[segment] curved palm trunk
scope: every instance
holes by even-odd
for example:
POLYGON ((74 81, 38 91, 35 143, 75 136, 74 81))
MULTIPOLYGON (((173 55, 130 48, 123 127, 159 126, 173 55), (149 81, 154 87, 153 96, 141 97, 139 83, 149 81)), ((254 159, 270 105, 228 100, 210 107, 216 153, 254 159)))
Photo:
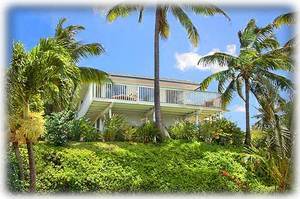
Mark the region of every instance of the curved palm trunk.
MULTIPOLYGON (((30 185, 29 190, 30 192, 34 192, 35 191, 36 177, 36 172, 34 156, 33 144, 31 140, 27 139, 26 138, 26 142, 28 154, 29 165, 30 177, 30 185)), ((24 107, 23 115, 24 119, 28 119, 29 117, 29 103, 26 103, 24 107)))
POLYGON ((13 148, 15 153, 18 165, 19 173, 19 180, 24 181, 24 172, 23 161, 20 153, 19 146, 18 142, 16 141, 11 144, 13 144, 13 148))
POLYGON ((250 124, 250 120, 249 103, 249 99, 250 87, 249 80, 247 79, 245 79, 245 94, 246 100, 245 104, 246 116, 246 132, 245 141, 245 145, 249 146, 251 145, 251 141, 250 124))
POLYGON ((275 135, 275 140, 276 150, 279 155, 281 158, 285 157, 285 153, 283 147, 281 131, 281 129, 278 116, 276 114, 274 115, 275 125, 274 131, 275 135))
POLYGON ((155 118, 155 122, 156 126, 160 131, 160 133, 162 137, 162 139, 166 139, 170 138, 170 137, 167 131, 163 128, 161 119, 160 100, 160 90, 159 79, 160 81, 159 72, 159 67, 160 69, 159 62, 159 30, 160 16, 161 18, 160 12, 160 8, 158 7, 156 8, 155 19, 155 23, 154 42, 154 100, 155 118))

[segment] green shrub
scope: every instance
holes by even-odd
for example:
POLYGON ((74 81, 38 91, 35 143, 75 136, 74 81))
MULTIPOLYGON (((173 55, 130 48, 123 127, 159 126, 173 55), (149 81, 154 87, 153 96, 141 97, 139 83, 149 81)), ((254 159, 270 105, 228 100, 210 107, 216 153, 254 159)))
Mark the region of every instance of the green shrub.
POLYGON ((147 143, 156 141, 156 139, 160 140, 160 137, 159 130, 160 129, 156 128, 155 123, 149 120, 148 120, 137 129, 136 132, 135 140, 139 142, 147 143))
POLYGON ((80 141, 82 138, 82 141, 95 141, 99 139, 101 134, 99 133, 97 133, 96 129, 91 122, 87 119, 83 117, 81 118, 72 120, 71 122, 70 120, 70 127, 71 127, 70 131, 68 135, 69 140, 76 141, 80 141))
POLYGON ((23 182, 19 180, 19 169, 16 157, 14 151, 11 149, 8 150, 7 169, 7 181, 8 189, 12 192, 20 192, 25 191, 25 182, 23 182))
POLYGON ((251 139, 252 145, 259 148, 261 147, 265 147, 267 146, 268 134, 267 132, 260 130, 256 129, 252 129, 254 130, 251 130, 251 139))
POLYGON ((58 146, 62 146, 66 145, 68 141, 95 141, 100 138, 100 134, 96 132, 96 130, 93 125, 88 119, 84 118, 75 119, 75 115, 74 112, 68 111, 62 111, 64 112, 53 113, 46 117, 46 121, 45 126, 46 127, 45 140, 49 143, 58 146))
POLYGON ((62 146, 67 144, 68 139, 68 135, 71 134, 71 122, 74 118, 74 113, 70 111, 65 111, 61 112, 55 113, 50 114, 52 115, 46 116, 45 128, 46 128, 45 136, 45 140, 51 144, 58 146, 62 146))
POLYGON ((105 141, 124 141, 125 139, 125 138, 124 134, 129 127, 129 126, 124 117, 121 115, 114 114, 111 118, 106 119, 104 122, 104 130, 103 137, 105 141))
POLYGON ((89 192, 93 191, 100 192, 166 192, 170 193, 175 192, 187 192, 191 193, 200 192, 240 192, 244 191, 267 192, 274 191, 272 185, 258 177, 241 162, 241 157, 242 149, 208 144, 195 141, 189 142, 175 140, 160 144, 151 144, 116 142, 106 143, 100 142, 78 143, 71 143, 66 147, 57 147, 44 144, 35 144, 37 173, 37 192, 89 192))
POLYGON ((208 121, 203 123, 200 128, 200 133, 199 140, 204 141, 210 143, 214 142, 223 145, 227 144, 240 145, 243 143, 243 139, 244 135, 240 128, 234 123, 224 118, 212 121, 208 121))
POLYGON ((197 139, 199 132, 199 127, 195 124, 191 122, 182 120, 183 121, 177 121, 174 125, 169 128, 169 131, 171 138, 176 139, 193 140, 197 139))

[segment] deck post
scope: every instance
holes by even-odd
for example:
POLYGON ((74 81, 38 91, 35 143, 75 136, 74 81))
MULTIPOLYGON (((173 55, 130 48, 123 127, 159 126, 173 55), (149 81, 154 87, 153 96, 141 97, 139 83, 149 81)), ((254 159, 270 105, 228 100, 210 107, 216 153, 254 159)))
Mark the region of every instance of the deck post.
POLYGON ((196 126, 199 126, 199 114, 198 110, 195 114, 196 120, 195 118, 195 122, 196 126))
POLYGON ((111 120, 112 116, 112 109, 110 107, 108 113, 109 111, 109 117, 111 120))
POLYGON ((155 112, 153 110, 153 120, 155 123, 155 112))

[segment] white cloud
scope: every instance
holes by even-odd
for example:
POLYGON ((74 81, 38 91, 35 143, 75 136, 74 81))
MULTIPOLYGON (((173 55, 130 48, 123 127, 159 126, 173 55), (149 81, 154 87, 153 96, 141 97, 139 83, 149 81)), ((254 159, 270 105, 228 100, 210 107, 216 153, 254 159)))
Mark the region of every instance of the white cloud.
POLYGON ((241 105, 236 105, 233 110, 235 112, 245 112, 245 107, 241 105))
MULTIPOLYGON (((228 68, 226 66, 222 67, 216 64, 207 66, 205 67, 201 64, 197 64, 200 58, 207 55, 211 55, 216 52, 221 52, 220 49, 214 48, 216 49, 213 49, 205 55, 201 55, 199 54, 194 50, 184 53, 175 53, 176 65, 176 67, 182 71, 184 71, 195 68, 195 69, 202 70, 209 70, 213 73, 219 72, 220 71, 225 70, 228 68)), ((236 45, 232 44, 230 44, 226 46, 226 53, 230 54, 235 55, 236 51, 236 45)))
POLYGON ((226 46, 227 52, 231 55, 236 55, 236 45, 234 44, 230 44, 226 46))

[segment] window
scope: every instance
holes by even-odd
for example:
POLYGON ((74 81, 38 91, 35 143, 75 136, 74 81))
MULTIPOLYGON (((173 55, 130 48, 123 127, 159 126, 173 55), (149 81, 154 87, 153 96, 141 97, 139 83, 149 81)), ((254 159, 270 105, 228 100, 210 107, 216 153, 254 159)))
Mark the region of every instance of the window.
POLYGON ((139 87, 139 101, 143 101, 152 102, 154 101, 154 90, 153 88, 143 87, 139 87))
POLYGON ((166 102, 168 103, 183 104, 183 91, 173 90, 166 90, 166 102))

